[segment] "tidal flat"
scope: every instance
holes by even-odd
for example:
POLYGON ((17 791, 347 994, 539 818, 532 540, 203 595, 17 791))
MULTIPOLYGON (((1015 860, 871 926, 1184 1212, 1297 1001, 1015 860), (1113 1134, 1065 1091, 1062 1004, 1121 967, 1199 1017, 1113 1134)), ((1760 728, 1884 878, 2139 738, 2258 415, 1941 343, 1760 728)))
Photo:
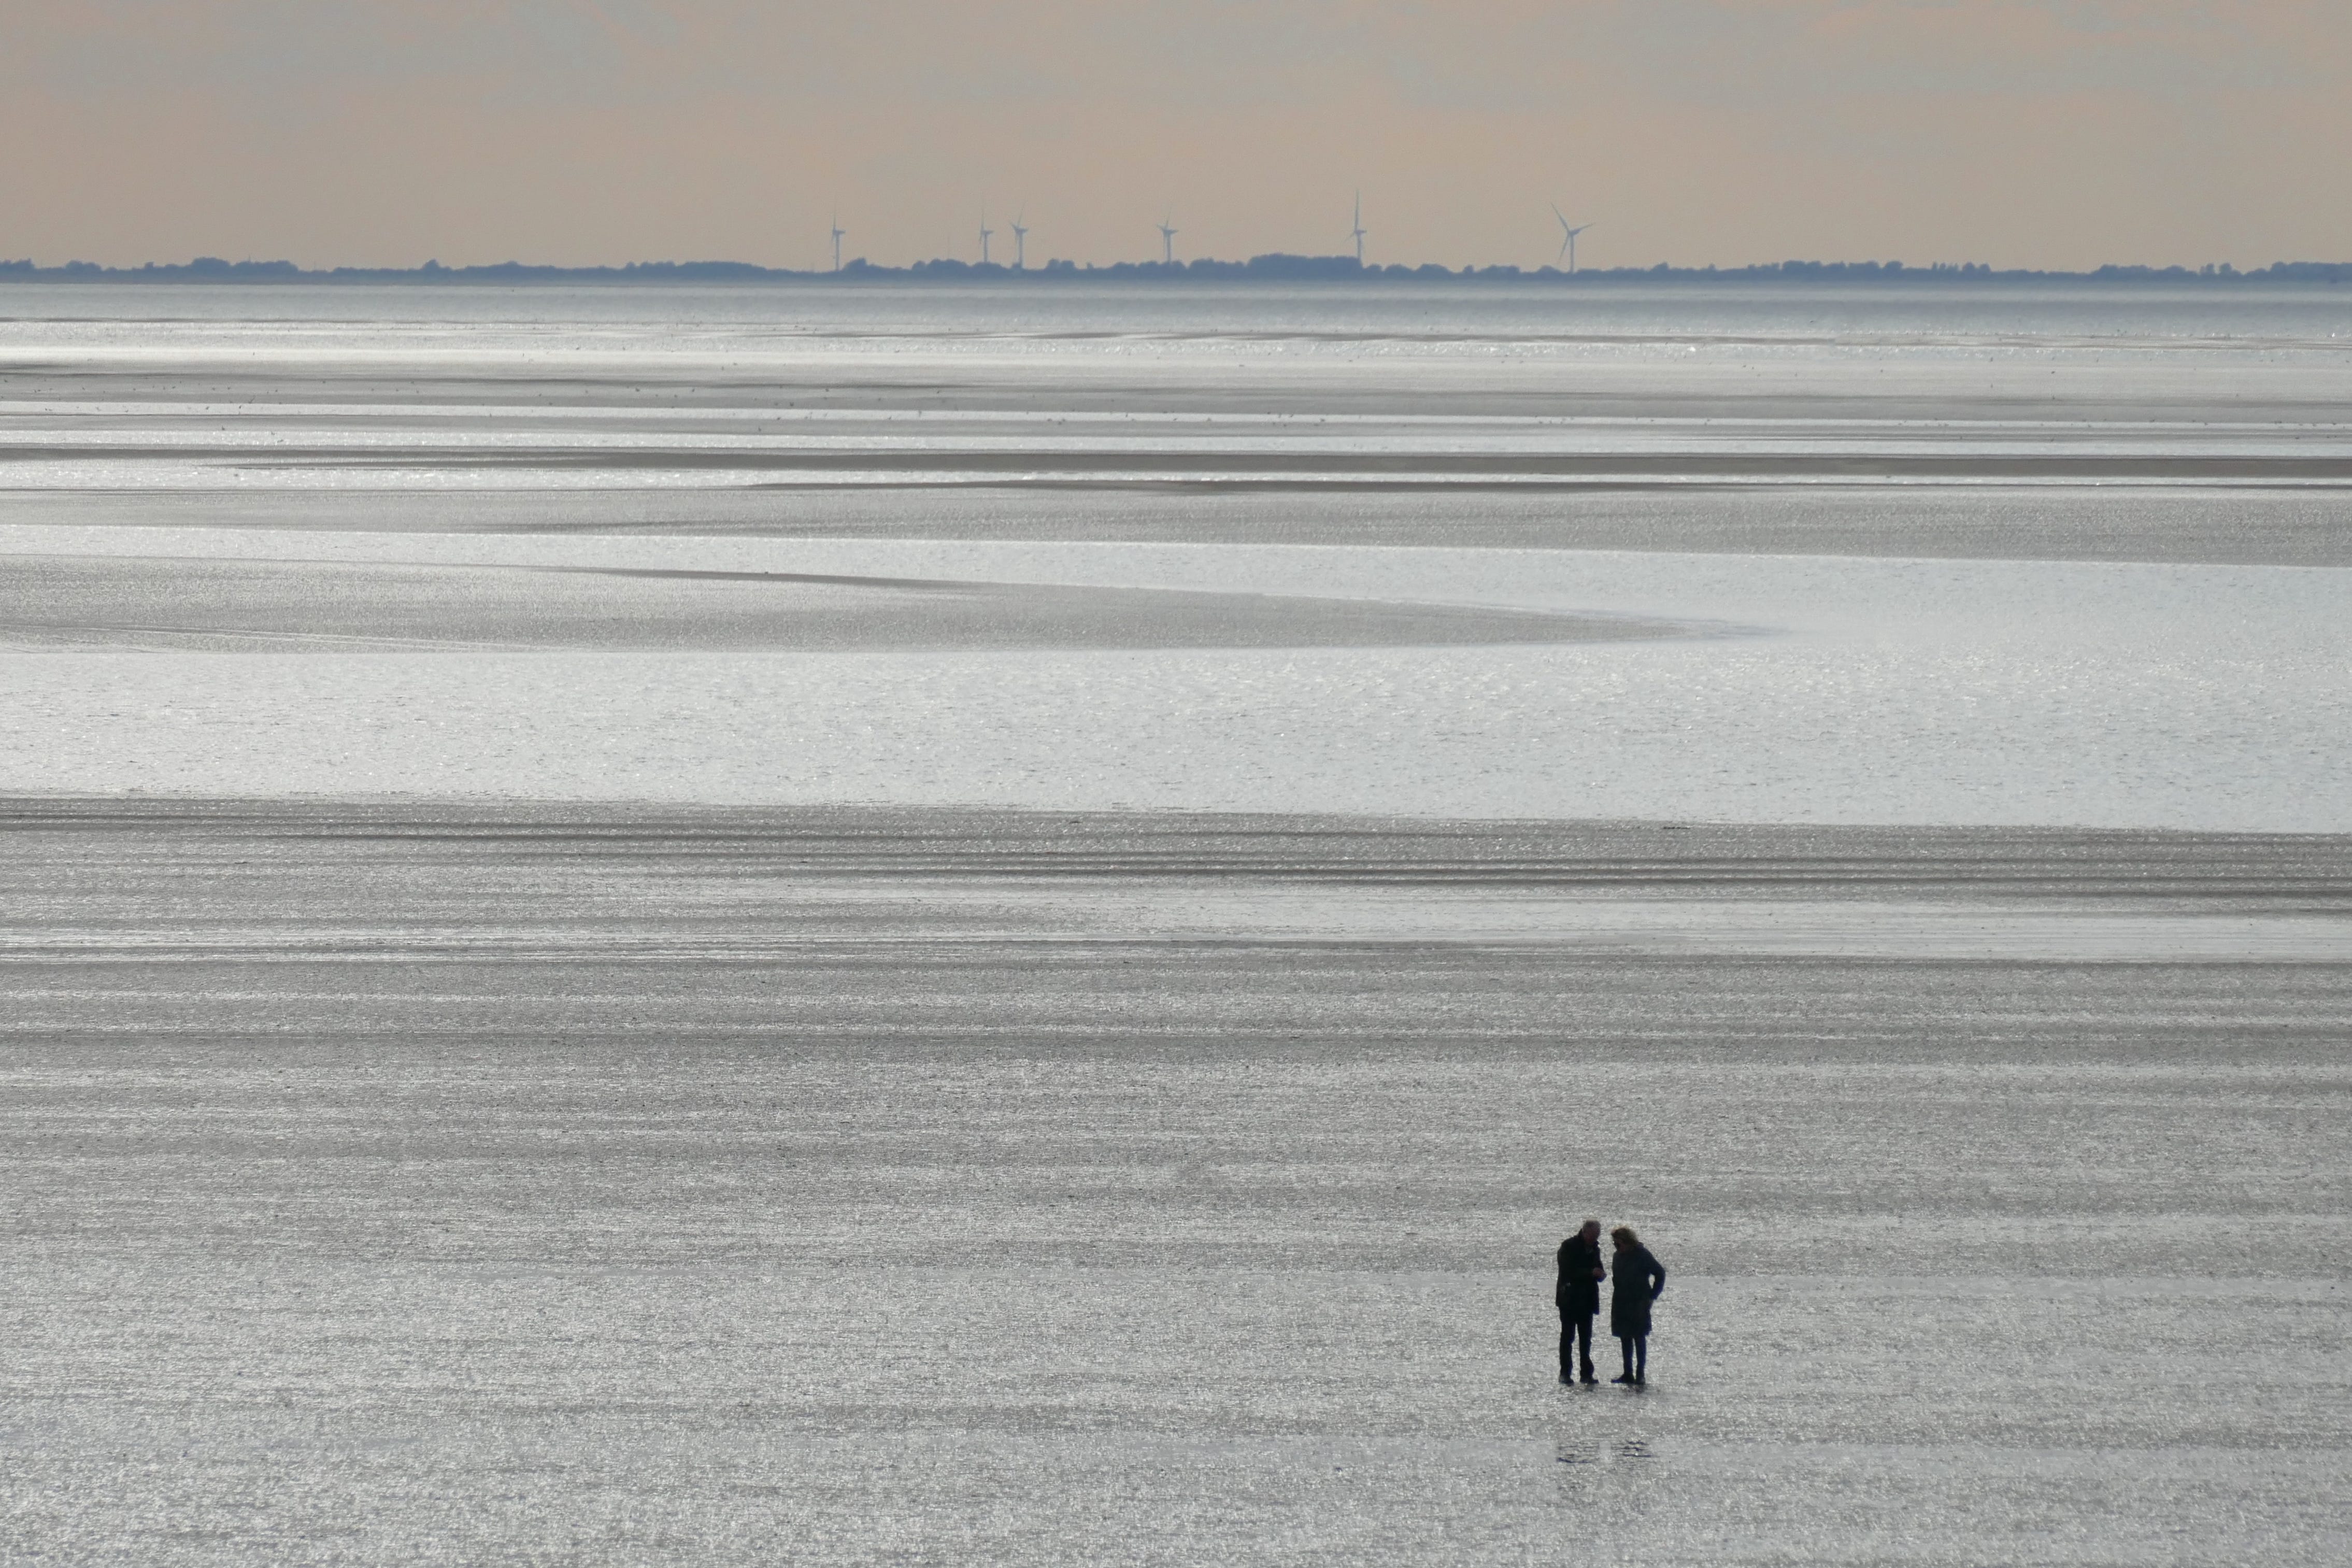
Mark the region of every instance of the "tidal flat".
POLYGON ((21 803, 7 816, 5 1173, 12 1194, 11 1538, 69 1560, 754 1558, 817 1551, 845 1560, 1512 1559, 1570 1542, 1624 1560, 2328 1561, 2345 1541, 2347 1142, 2352 970, 2342 951, 2179 958, 2200 921, 2352 927, 2352 842, 2343 838, 1418 823, 855 810, 744 813, 112 801, 21 803), (1549 1246, 1585 1211, 1638 1223, 1672 1269, 1644 1393, 1553 1383, 1549 1246), (2101 958, 1892 956, 1867 917, 1896 906, 1971 931, 2032 917, 2111 931, 2101 958), (1106 889, 1165 915, 1225 894, 1186 931, 1102 919, 1106 889), (1471 891, 1523 910, 1508 941, 1456 929, 1471 891), (1247 916, 1320 891, 1324 929, 1267 932, 1247 916), (1591 943, 1589 928, 1635 899, 1686 912, 1591 943), (1777 910, 1864 917, 1786 952, 1777 910))
POLYGON ((2336 1563, 2352 1551, 2352 350, 2326 292, 1663 291, 1557 300, 1480 292, 173 288, 0 287, 0 1180, 8 1194, 0 1557, 21 1562, 2336 1563), (1586 1214, 1636 1226, 1669 1269, 1644 1392, 1557 1384, 1550 1250, 1586 1214))

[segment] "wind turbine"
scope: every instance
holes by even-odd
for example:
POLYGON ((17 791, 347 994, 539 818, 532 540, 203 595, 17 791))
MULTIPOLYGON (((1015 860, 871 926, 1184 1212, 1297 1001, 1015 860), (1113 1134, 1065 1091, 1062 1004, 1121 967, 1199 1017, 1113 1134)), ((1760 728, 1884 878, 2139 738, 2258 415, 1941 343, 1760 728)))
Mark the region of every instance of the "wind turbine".
POLYGON ((1021 221, 1019 215, 1009 226, 1016 240, 1016 259, 1014 265, 1015 270, 1025 269, 1025 234, 1030 231, 1021 221))
POLYGON ((1559 256, 1568 259, 1568 272, 1572 275, 1576 272, 1575 247, 1578 236, 1594 225, 1590 223, 1580 226, 1571 226, 1555 203, 1551 207, 1563 231, 1564 237, 1559 256))
POLYGON ((1360 266, 1362 264, 1364 242, 1367 233, 1360 222, 1360 190, 1355 196, 1352 233, 1356 258, 1360 266))
POLYGON ((979 232, 981 247, 981 261, 983 266, 989 264, 990 241, 994 231, 987 226, 983 206, 979 232))
POLYGON ((1163 237, 1163 264, 1172 265, 1172 240, 1179 231, 1163 219, 1162 225, 1157 226, 1163 237))
POLYGON ((838 224, 836 212, 831 219, 831 236, 833 258, 833 271, 839 272, 842 267, 841 245, 846 232, 838 224))

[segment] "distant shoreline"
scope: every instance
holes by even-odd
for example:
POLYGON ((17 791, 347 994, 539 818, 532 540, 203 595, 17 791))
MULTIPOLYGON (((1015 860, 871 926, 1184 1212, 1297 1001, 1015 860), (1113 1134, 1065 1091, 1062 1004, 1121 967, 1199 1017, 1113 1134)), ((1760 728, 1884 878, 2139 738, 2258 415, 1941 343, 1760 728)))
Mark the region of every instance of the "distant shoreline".
POLYGON ((2352 262, 2282 262, 2262 268, 2107 266, 2087 271, 1997 269, 1982 265, 1795 261, 1735 268, 1584 268, 1571 274, 1551 268, 1366 265, 1350 257, 1311 257, 1272 254, 1240 261, 1125 262, 1098 266, 1054 261, 1030 269, 941 258, 894 268, 855 259, 837 271, 776 268, 730 261, 633 263, 617 267, 556 267, 513 262, 460 267, 305 268, 289 261, 237 261, 202 257, 190 262, 113 268, 77 260, 46 268, 29 260, 0 261, 0 282, 70 283, 548 284, 810 283, 839 286, 982 281, 1055 287, 1127 283, 1336 283, 1355 286, 1447 282, 1507 287, 1604 288, 1657 284, 2073 285, 2239 286, 2263 283, 2330 287, 2352 284, 2352 262))

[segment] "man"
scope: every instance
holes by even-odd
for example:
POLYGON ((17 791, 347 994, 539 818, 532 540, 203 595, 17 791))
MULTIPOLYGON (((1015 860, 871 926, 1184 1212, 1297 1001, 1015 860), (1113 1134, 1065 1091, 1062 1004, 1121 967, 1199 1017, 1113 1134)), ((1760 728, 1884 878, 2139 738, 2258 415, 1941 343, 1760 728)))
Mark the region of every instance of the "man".
POLYGON ((1561 1321, 1559 1346, 1559 1379, 1562 1384, 1573 1384, 1580 1365, 1583 1384, 1598 1383, 1591 1355, 1592 1321, 1599 1309, 1599 1285, 1606 1274, 1598 1243, 1601 1229, 1599 1219, 1587 1218, 1576 1235, 1561 1242, 1558 1254, 1558 1276, 1555 1297, 1561 1321))

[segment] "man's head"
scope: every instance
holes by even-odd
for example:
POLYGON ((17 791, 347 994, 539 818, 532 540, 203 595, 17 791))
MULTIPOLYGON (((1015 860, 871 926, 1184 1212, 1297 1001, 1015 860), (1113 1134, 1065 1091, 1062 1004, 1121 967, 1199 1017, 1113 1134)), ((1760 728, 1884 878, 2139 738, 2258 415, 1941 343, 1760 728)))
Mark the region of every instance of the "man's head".
POLYGON ((1587 1243, 1596 1242, 1601 1231, 1601 1223, 1596 1218, 1587 1218, 1583 1223, 1578 1234, 1587 1243))

